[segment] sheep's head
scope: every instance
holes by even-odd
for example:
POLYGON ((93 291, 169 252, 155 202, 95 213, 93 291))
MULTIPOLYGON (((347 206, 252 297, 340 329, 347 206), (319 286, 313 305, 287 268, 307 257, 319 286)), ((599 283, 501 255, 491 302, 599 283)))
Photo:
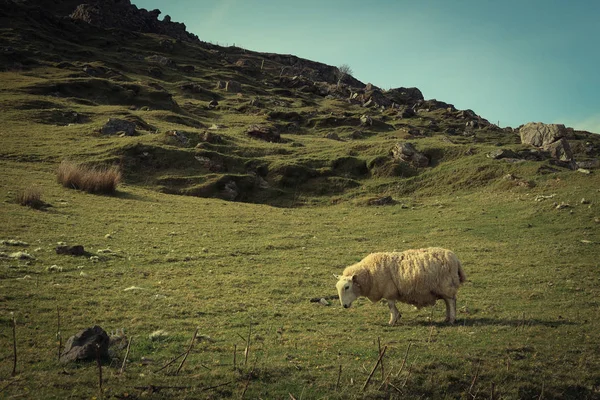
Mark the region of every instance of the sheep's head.
POLYGON ((351 276, 335 276, 338 280, 336 286, 341 304, 345 308, 349 308, 354 300, 359 297, 360 293, 360 288, 355 275, 351 276))

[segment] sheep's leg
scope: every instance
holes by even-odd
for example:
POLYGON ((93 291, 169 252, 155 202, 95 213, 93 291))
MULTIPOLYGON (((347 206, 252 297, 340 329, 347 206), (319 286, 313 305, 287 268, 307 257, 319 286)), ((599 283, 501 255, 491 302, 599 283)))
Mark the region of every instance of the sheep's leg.
POLYGON ((401 315, 397 308, 395 304, 395 301, 391 300, 388 300, 388 304, 390 311, 391 315, 389 323, 389 325, 394 325, 401 316, 401 315))
POLYGON ((455 322, 456 314, 456 297, 452 297, 454 298, 444 298, 444 299, 446 306, 446 318, 445 322, 453 324, 455 322))

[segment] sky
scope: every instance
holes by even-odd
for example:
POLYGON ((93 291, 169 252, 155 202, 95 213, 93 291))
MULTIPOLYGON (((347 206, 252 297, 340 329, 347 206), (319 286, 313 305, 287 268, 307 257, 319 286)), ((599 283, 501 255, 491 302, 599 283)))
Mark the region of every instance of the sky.
POLYGON ((140 8, 161 10, 161 16, 170 15, 173 21, 185 23, 187 30, 204 41, 225 46, 233 45, 254 51, 289 54, 335 66, 349 65, 356 79, 386 89, 401 87, 418 87, 426 99, 435 99, 453 104, 459 109, 471 109, 491 122, 513 127, 529 122, 560 123, 579 129, 600 133, 600 0, 328 0, 130 0, 140 8))

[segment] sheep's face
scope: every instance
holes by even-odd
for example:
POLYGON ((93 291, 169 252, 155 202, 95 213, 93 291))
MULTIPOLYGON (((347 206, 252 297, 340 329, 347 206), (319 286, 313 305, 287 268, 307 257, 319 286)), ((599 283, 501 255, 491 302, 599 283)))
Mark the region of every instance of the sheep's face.
POLYGON ((354 300, 358 297, 357 290, 357 286, 352 277, 340 276, 336 286, 341 304, 345 308, 349 308, 354 300))

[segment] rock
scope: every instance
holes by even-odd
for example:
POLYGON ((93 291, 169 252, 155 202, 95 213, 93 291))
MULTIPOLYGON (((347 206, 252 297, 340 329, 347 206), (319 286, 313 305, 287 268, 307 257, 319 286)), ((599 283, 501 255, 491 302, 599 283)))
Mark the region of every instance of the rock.
POLYGON ((158 65, 170 67, 175 66, 175 62, 171 59, 170 58, 159 55, 153 55, 145 58, 146 62, 154 64, 158 64, 158 65))
POLYGON ((412 117, 416 115, 416 113, 414 109, 410 107, 404 107, 400 112, 399 110, 398 116, 401 118, 408 118, 412 117))
POLYGON ((234 182, 233 180, 226 183, 222 191, 223 197, 222 196, 223 199, 232 201, 236 199, 238 196, 240 192, 238 187, 235 181, 234 182))
POLYGON ((417 151, 412 143, 405 142, 396 144, 392 151, 392 156, 396 159, 403 161, 408 162, 419 168, 423 168, 429 166, 429 159, 423 154, 417 151))
POLYGON ((0 244, 4 245, 13 246, 29 246, 29 244, 23 241, 13 239, 10 239, 6 240, 2 240, 0 243, 0 244))
POLYGON ((208 108, 210 109, 214 109, 219 105, 218 101, 217 101, 213 99, 213 100, 208 103, 208 108))
POLYGON ((542 147, 550 144, 558 140, 567 136, 567 130, 563 124, 549 124, 530 122, 520 127, 519 132, 522 143, 532 145, 536 147, 542 147))
POLYGON ((109 118, 108 122, 100 129, 100 133, 109 135, 118 133, 119 132, 124 132, 127 136, 131 136, 135 134, 136 124, 132 122, 120 119, 113 118, 109 118))
POLYGON ((381 197, 368 200, 367 204, 371 206, 375 206, 392 205, 396 203, 396 201, 390 196, 383 196, 385 197, 381 197))
POLYGON ((35 257, 25 252, 15 252, 8 255, 9 258, 21 260, 35 260, 35 257))
POLYGON ((588 175, 591 174, 591 171, 587 169, 582 168, 578 168, 577 171, 584 174, 588 175))
POLYGON ((486 156, 489 158, 495 159, 512 158, 518 158, 517 154, 513 151, 509 149, 498 149, 493 151, 486 156))
POLYGON ((275 129, 271 127, 264 126, 258 125, 252 125, 246 130, 246 134, 252 137, 269 142, 273 142, 277 143, 281 142, 281 138, 279 133, 275 131, 275 129))
POLYGON ((362 116, 361 114, 360 120, 361 124, 367 126, 371 126, 373 123, 373 121, 371 117, 365 114, 363 114, 362 116))
MULTIPOLYGON (((105 28, 115 28, 127 31, 150 33, 169 36, 178 40, 199 42, 197 36, 186 31, 186 26, 182 23, 173 22, 169 16, 165 16, 162 21, 157 20, 162 11, 157 9, 149 11, 143 8, 139 8, 131 4, 130 0, 113 0, 111 1, 87 1, 85 5, 80 3, 76 7, 72 5, 68 6, 69 2, 66 1, 62 13, 74 11, 68 16, 72 19, 84 21, 89 24, 105 28)), ((161 46, 166 50, 172 50, 173 45, 172 41, 168 44, 161 40, 161 46)), ((62 2, 56 2, 53 6, 58 7, 62 2)))
POLYGON ((106 360, 109 356, 108 351, 110 340, 108 335, 100 326, 93 326, 95 327, 85 329, 79 332, 67 340, 65 347, 61 355, 60 360, 63 363, 78 361, 88 361, 95 360, 99 357, 106 360))
POLYGON ((590 159, 592 160, 577 161, 576 164, 578 168, 587 169, 592 169, 600 167, 600 160, 596 159, 590 159))
POLYGON ((322 298, 319 300, 319 304, 320 304, 324 306, 328 306, 330 305, 329 301, 324 298, 322 298))
POLYGON ((149 335, 149 339, 152 341, 159 341, 168 338, 170 334, 167 332, 163 330, 158 330, 154 331, 149 335))
POLYGON ((543 146, 543 150, 548 151, 552 157, 558 160, 568 162, 573 160, 573 154, 570 147, 569 142, 563 137, 556 141, 543 146))
POLYGON ((189 144, 189 140, 187 136, 188 135, 190 135, 190 133, 185 131, 177 130, 172 130, 165 132, 165 135, 169 137, 173 137, 179 144, 183 145, 187 145, 189 144))
POLYGON ((69 246, 65 245, 59 245, 55 250, 57 255, 58 254, 64 255, 83 256, 88 255, 88 253, 84 250, 84 246, 80 245, 69 246))
POLYGON ((339 141, 341 140, 338 134, 334 132, 328 132, 324 137, 328 139, 339 141))

